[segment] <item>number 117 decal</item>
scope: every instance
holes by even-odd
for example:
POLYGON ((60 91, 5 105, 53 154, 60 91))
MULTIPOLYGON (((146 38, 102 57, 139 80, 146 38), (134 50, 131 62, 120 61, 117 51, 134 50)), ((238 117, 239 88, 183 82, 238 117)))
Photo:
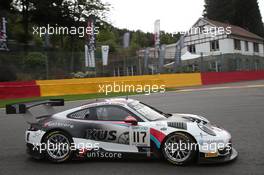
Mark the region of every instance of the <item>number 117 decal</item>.
POLYGON ((140 126, 132 126, 130 132, 130 145, 139 146, 150 146, 150 132, 148 127, 140 126))

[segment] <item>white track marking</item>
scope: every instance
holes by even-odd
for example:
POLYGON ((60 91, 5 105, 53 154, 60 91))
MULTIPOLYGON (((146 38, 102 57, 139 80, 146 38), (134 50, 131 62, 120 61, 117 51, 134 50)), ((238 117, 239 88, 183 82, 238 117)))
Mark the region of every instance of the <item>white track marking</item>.
POLYGON ((238 89, 253 88, 263 88, 264 86, 264 85, 247 85, 243 86, 229 86, 215 87, 203 88, 189 89, 185 89, 174 91, 175 92, 188 92, 199 91, 203 91, 216 90, 231 89, 238 89))

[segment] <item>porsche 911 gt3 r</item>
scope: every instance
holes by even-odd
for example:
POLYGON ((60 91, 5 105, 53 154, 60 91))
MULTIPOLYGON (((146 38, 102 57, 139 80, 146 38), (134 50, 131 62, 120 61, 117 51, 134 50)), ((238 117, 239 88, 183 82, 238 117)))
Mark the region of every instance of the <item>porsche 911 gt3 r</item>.
POLYGON ((231 135, 225 130, 212 124, 206 119, 200 116, 189 114, 180 114, 176 113, 172 114, 165 113, 158 110, 153 107, 136 100, 124 98, 117 98, 115 99, 106 99, 89 103, 78 107, 61 112, 43 116, 35 117, 30 111, 31 108, 42 105, 49 111, 54 106, 64 106, 64 100, 62 99, 7 105, 6 110, 6 114, 22 114, 30 125, 29 129, 25 132, 25 137, 28 153, 36 158, 47 158, 54 162, 63 162, 72 159, 73 157, 86 158, 91 156, 116 158, 115 154, 120 158, 125 155, 134 155, 150 157, 162 157, 169 162, 176 165, 182 165, 187 164, 196 160, 200 162, 225 162, 233 160, 237 157, 238 153, 232 146, 231 141, 231 135))

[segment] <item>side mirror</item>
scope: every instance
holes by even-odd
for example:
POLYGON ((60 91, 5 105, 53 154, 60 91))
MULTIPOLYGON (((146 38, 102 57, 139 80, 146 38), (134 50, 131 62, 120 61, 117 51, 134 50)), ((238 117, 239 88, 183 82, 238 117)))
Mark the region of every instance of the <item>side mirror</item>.
POLYGON ((128 123, 135 126, 135 125, 139 124, 138 123, 137 119, 131 116, 129 116, 125 118, 124 122, 127 123, 128 123))

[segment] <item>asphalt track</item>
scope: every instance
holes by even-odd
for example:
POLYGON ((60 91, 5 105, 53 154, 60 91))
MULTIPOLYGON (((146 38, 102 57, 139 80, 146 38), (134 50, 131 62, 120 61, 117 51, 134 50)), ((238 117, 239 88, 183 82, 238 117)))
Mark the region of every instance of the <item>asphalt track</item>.
MULTIPOLYGON (((232 163, 215 165, 192 165, 184 167, 179 167, 170 165, 165 162, 157 160, 121 160, 89 161, 72 161, 68 163, 60 164, 53 164, 46 161, 36 161, 29 158, 25 152, 24 136, 24 132, 27 126, 22 117, 6 116, 4 110, 0 110, 0 175, 18 174, 21 175, 37 175, 48 174, 73 175, 77 174, 92 175, 100 175, 139 174, 150 175, 157 174, 162 175, 197 174, 201 175, 228 174, 255 174, 264 175, 264 169, 264 100, 264 81, 249 82, 221 85, 217 86, 224 86, 229 88, 206 87, 201 90, 199 86, 188 91, 170 92, 163 94, 155 94, 147 96, 143 95, 133 97, 168 112, 189 113, 199 114, 205 116, 212 122, 225 128, 230 131, 233 137, 233 143, 239 153, 238 159, 232 163)), ((57 108, 58 111, 85 103, 83 100, 78 102, 68 102, 64 108, 57 108)), ((38 109, 35 113, 41 113, 38 109)))

